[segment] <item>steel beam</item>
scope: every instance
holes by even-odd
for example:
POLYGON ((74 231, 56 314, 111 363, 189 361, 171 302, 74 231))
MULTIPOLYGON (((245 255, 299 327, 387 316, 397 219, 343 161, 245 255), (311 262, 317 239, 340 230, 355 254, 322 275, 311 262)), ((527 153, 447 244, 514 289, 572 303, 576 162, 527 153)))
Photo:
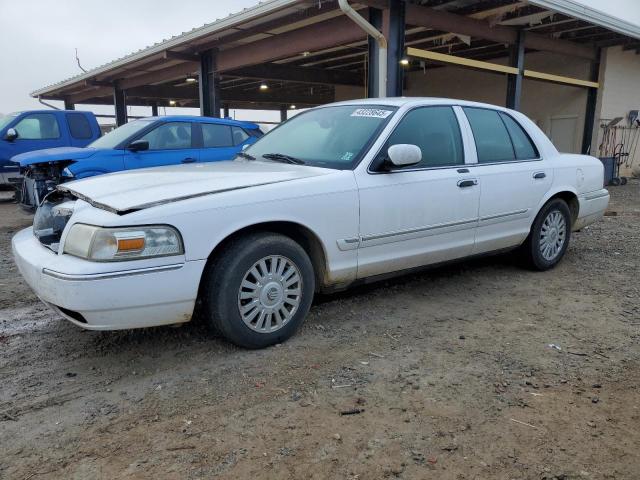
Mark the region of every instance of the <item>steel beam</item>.
MULTIPOLYGON (((598 88, 592 87, 588 89, 586 110, 585 115, 585 122, 583 134, 582 146, 581 150, 583 154, 589 154, 592 146, 595 123, 596 112, 598 96, 598 88)), ((592 81, 597 83, 599 79, 600 61, 596 62, 592 62, 590 75, 592 81)), ((598 58, 600 58, 601 52, 600 50, 598 53, 598 58)))
POLYGON ((67 110, 75 110, 75 104, 68 99, 70 98, 65 98, 64 101, 64 109, 67 110))
POLYGON ((187 53, 183 52, 179 52, 167 50, 163 52, 163 58, 166 60, 179 60, 183 61, 188 62, 198 63, 200 60, 199 56, 196 54, 187 53))
POLYGON ((280 34, 245 45, 219 52, 217 58, 217 72, 225 72, 247 66, 259 64, 298 55, 305 51, 314 51, 364 40, 365 35, 363 31, 353 26, 353 22, 348 17, 336 17, 336 18, 318 23, 302 28, 280 34))
POLYGON ((152 116, 156 117, 157 115, 158 117, 158 104, 154 102, 151 106, 152 112, 152 116))
POLYGON ((387 57, 387 88, 386 97, 392 97, 402 96, 403 90, 403 76, 404 72, 400 61, 404 55, 405 17, 405 2, 400 0, 389 0, 389 8, 383 10, 383 33, 387 39, 388 44, 387 57))
POLYGON ((245 67, 224 73, 226 78, 227 76, 257 79, 262 80, 285 81, 313 84, 340 85, 348 85, 361 86, 364 82, 359 75, 352 72, 336 70, 327 70, 323 69, 291 66, 271 63, 245 67))
MULTIPOLYGON (((406 17, 410 25, 430 28, 446 32, 452 32, 478 38, 482 38, 505 44, 516 44, 518 36, 518 28, 501 25, 492 25, 486 21, 455 14, 414 4, 406 4, 406 17)), ((594 61, 598 58, 596 49, 569 41, 549 38, 529 32, 525 40, 525 48, 553 52, 570 56, 576 56, 594 61)))
POLYGON ((142 74, 137 76, 124 79, 120 81, 121 88, 126 90, 135 87, 162 83, 180 78, 198 71, 198 66, 191 62, 187 62, 167 68, 142 74))
POLYGON ((517 74, 508 74, 506 106, 511 109, 520 111, 520 106, 524 73, 525 47, 525 40, 526 34, 524 30, 520 30, 516 44, 515 44, 510 47, 510 66, 517 68, 518 72, 517 74))
MULTIPOLYGON (((331 93, 309 93, 291 92, 286 89, 272 90, 264 92, 257 89, 230 88, 221 90, 220 104, 235 104, 239 102, 248 103, 277 104, 279 109, 281 105, 318 105, 334 101, 335 95, 331 93)), ((172 86, 153 86, 137 87, 127 91, 127 98, 136 100, 146 99, 147 103, 154 101, 165 104, 169 99, 199 101, 199 88, 191 85, 178 87, 172 86)))
MULTIPOLYGON (((370 36, 368 36, 368 55, 367 78, 367 98, 379 98, 377 73, 378 69, 379 49, 378 42, 370 36)), ((369 22, 377 29, 382 30, 383 14, 380 9, 371 7, 373 8, 369 8, 369 22)))
POLYGON ((200 112, 202 116, 216 117, 220 118, 221 100, 219 78, 216 71, 217 58, 218 52, 212 49, 200 55, 199 90, 200 112))
POLYGON ((288 114, 288 110, 286 105, 281 105, 280 108, 280 121, 283 122, 287 120, 288 114))
POLYGON ((115 111, 116 125, 119 126, 124 125, 127 121, 126 95, 124 90, 120 86, 116 84, 113 88, 113 100, 115 111))

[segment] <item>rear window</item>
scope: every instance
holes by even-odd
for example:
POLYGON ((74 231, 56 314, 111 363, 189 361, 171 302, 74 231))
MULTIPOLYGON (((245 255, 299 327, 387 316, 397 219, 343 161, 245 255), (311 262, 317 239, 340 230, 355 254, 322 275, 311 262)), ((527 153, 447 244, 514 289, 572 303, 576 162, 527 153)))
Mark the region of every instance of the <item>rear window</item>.
POLYGON ((67 113, 66 116, 69 127, 70 132, 72 137, 76 139, 89 139, 93 136, 91 127, 85 115, 78 113, 67 113))
POLYGON ((504 113, 500 113, 500 116, 504 122, 511 138, 517 159, 522 160, 533 159, 538 158, 539 154, 529 137, 521 126, 510 116, 504 113))
POLYGON ((229 147, 234 145, 232 137, 231 127, 227 125, 203 123, 201 124, 203 140, 203 148, 229 147))

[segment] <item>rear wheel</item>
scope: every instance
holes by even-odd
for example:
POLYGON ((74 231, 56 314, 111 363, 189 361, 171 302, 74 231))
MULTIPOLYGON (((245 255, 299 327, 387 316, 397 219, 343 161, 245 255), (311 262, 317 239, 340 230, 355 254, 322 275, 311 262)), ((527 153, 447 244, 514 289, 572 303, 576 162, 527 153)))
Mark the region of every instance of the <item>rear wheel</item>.
POLYGON ((534 222, 529 235, 522 247, 522 253, 527 264, 535 269, 543 271, 553 268, 563 257, 568 247, 571 233, 571 215, 568 205, 561 199, 553 199, 546 204, 538 214, 534 222))
POLYGON ((312 263, 304 249, 289 237, 271 233, 259 233, 240 238, 227 246, 207 268, 202 294, 205 322, 232 342, 246 348, 262 348, 288 339, 300 327, 310 308, 315 288, 315 280, 312 263))

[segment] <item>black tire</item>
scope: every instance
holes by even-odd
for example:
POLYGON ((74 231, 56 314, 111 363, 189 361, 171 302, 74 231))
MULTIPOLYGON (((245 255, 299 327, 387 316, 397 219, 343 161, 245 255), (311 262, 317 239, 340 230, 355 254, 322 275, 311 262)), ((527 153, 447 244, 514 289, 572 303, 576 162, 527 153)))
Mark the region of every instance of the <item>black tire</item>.
POLYGON ((565 254, 570 241, 572 223, 570 210, 567 204, 564 200, 556 198, 551 200, 545 204, 536 217, 533 224, 529 235, 521 248, 521 253, 524 260, 528 267, 541 271, 549 270, 554 267, 561 261, 565 254), (562 245, 555 256, 551 259, 545 258, 541 250, 541 235, 544 222, 553 212, 557 212, 564 218, 565 226, 565 237, 562 245))
POLYGON ((620 177, 620 181, 623 186, 627 184, 628 182, 628 178, 626 177, 620 177))
POLYGON ((621 180, 619 177, 615 177, 611 179, 609 183, 610 186, 618 186, 621 184, 621 180))
POLYGON ((302 324, 311 306, 315 289, 315 277, 312 263, 308 255, 300 245, 290 238, 279 234, 266 232, 251 234, 232 240, 207 266, 204 276, 201 297, 203 309, 203 319, 207 325, 233 343, 244 348, 256 349, 283 342, 294 334, 302 324), (298 276, 301 280, 301 298, 290 319, 282 322, 282 316, 277 314, 283 325, 273 332, 260 332, 248 326, 243 320, 240 310, 240 293, 242 283, 251 268, 263 258, 274 256, 290 261, 297 269, 298 276))

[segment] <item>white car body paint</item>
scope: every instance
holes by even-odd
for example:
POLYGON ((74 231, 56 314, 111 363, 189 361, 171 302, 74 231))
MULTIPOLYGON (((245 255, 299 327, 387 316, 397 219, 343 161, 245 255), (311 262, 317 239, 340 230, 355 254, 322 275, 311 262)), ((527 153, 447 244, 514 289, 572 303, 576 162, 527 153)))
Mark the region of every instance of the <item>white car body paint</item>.
POLYGON ((54 252, 40 244, 30 228, 18 233, 13 240, 13 250, 18 268, 37 295, 67 319, 84 328, 99 330, 133 328, 184 322, 191 318, 206 262, 216 246, 241 229, 268 222, 289 222, 306 228, 320 241, 326 262, 322 287, 346 286, 356 280, 517 246, 524 241, 538 212, 549 199, 560 192, 574 193, 580 202, 573 228, 578 230, 602 217, 610 198, 603 186, 602 162, 590 156, 560 154, 537 126, 523 115, 503 108, 456 100, 428 98, 398 98, 340 102, 358 108, 389 105, 398 109, 353 171, 247 160, 155 168, 111 174, 68 183, 62 187, 77 196, 74 211, 61 236, 59 251, 54 252), (415 107, 433 105, 453 105, 463 138, 465 165, 386 173, 370 172, 370 164, 404 114, 415 107), (108 227, 164 224, 174 226, 183 237, 185 255, 115 262, 92 262, 61 253, 67 233, 76 222, 108 227), (490 165, 477 163, 474 138, 463 110, 463 106, 481 106, 507 112, 523 126, 540 152, 540 159, 490 165), (477 182, 470 188, 457 187, 463 179, 477 182), (544 178, 533 178, 542 171, 544 178))

